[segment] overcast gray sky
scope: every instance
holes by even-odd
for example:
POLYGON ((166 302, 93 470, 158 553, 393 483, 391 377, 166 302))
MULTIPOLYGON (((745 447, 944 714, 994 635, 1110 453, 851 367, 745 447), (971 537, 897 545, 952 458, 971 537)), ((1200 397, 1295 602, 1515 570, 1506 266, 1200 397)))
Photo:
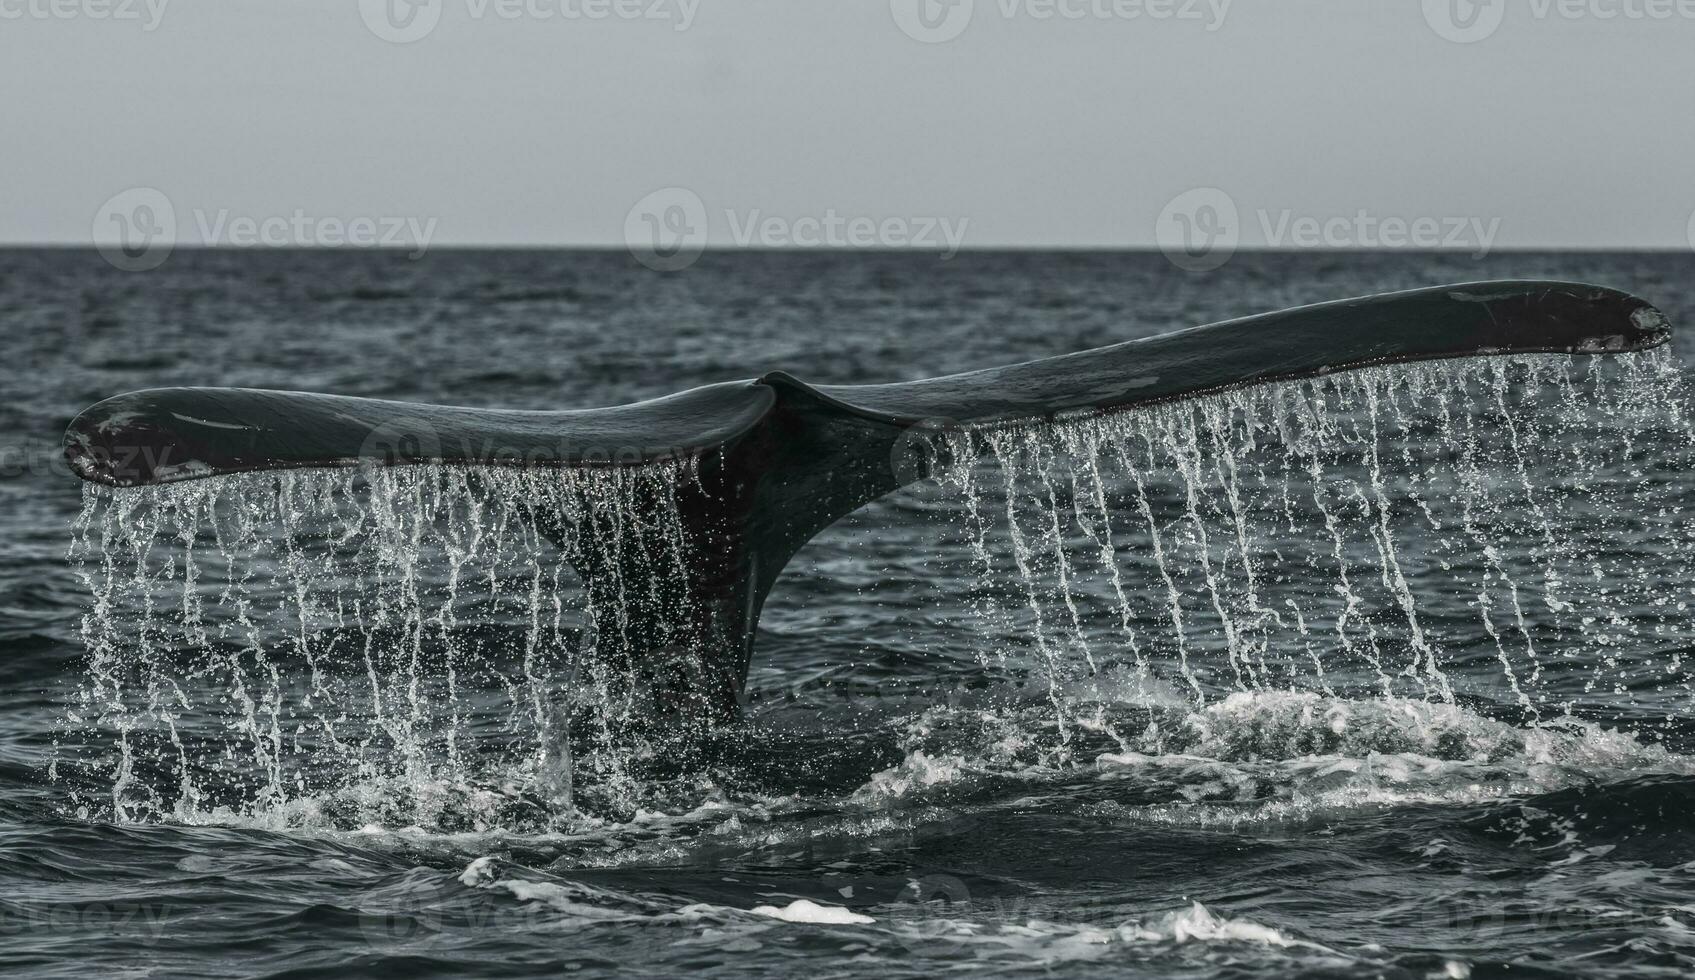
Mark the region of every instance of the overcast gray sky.
POLYGON ((1172 199, 1196 188, 1218 188, 1237 209, 1244 245, 1328 221, 1340 244, 1363 244, 1378 221, 1475 219, 1466 235, 1494 226, 1493 246, 1689 247, 1695 187, 1695 2, 1682 0, 926 0, 0 0, 0 242, 87 244, 107 202, 133 188, 154 188, 174 207, 179 242, 228 241, 279 215, 295 223, 283 236, 329 236, 324 221, 426 226, 434 244, 619 245, 644 217, 631 209, 662 188, 681 188, 701 202, 712 244, 808 242, 852 233, 851 220, 877 222, 877 240, 963 229, 964 246, 1150 246, 1172 199))

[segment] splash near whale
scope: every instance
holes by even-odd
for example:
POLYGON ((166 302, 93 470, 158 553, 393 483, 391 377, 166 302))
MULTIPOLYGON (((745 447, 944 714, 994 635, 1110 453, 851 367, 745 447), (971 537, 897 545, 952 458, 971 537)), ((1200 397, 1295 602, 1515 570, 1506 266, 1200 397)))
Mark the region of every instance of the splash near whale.
MULTIPOLYGON (((452 408, 293 392, 203 388, 149 389, 104 400, 70 423, 65 454, 89 485, 72 555, 95 598, 83 628, 91 665, 78 714, 116 731, 110 806, 119 813, 201 814, 334 798, 354 810, 402 785, 420 813, 444 805, 428 788, 516 777, 546 797, 627 809, 641 803, 627 732, 733 720, 744 697, 760 613, 780 574, 808 541, 845 516, 917 481, 932 487, 949 532, 938 551, 976 566, 982 583, 964 605, 1014 647, 982 650, 981 667, 1027 678, 1051 707, 1042 749, 1063 757, 1105 738, 1114 758, 1171 748, 1156 716, 1177 704, 1228 717, 1243 696, 1285 691, 1296 715, 1359 696, 1417 700, 1439 714, 1478 695, 1445 669, 1453 659, 1499 664, 1492 677, 1529 719, 1566 692, 1541 688, 1555 637, 1604 651, 1655 625, 1623 623, 1605 611, 1657 588, 1603 548, 1609 520, 1661 527, 1669 554, 1692 551, 1677 492, 1653 474, 1687 467, 1690 420, 1663 315, 1643 300, 1601 287, 1555 282, 1491 282, 1383 295, 1273 313, 1003 368, 891 385, 813 386, 782 372, 616 408, 547 412, 452 408), (235 745, 256 763, 209 798, 207 771, 228 768, 235 745), (1426 584, 1465 594, 1463 614, 1420 606, 1426 584), (1493 536, 1503 526, 1532 530, 1530 553, 1504 553, 1493 536), (190 712, 222 718, 221 740, 177 727, 190 712), (1133 687, 1145 712, 1130 720, 1100 707, 1133 687), (182 678, 214 679, 219 703, 194 705, 182 678), (1536 486, 1525 460, 1559 461, 1559 484, 1536 486), (1465 617, 1483 624, 1483 644, 1449 645, 1465 617), (509 706, 499 731, 483 721, 488 698, 509 706), (1086 623, 1116 624, 1110 648, 1086 623)), ((1681 664, 1639 666, 1683 683, 1681 664)))

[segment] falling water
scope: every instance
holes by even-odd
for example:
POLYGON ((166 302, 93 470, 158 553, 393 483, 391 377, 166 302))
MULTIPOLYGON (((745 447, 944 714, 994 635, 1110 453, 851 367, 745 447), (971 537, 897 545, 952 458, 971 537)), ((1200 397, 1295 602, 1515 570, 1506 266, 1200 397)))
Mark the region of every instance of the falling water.
MULTIPOLYGON (((944 435, 935 474, 961 524, 980 586, 968 603, 988 640, 977 648, 983 668, 1035 682, 1062 761, 1077 732, 1103 730, 1099 691, 1109 682, 1177 697, 1197 711, 1241 696, 1283 692, 1440 711, 1462 704, 1504 706, 1522 725, 1585 712, 1590 696, 1689 688, 1689 670, 1676 651, 1689 645, 1695 535, 1676 476, 1691 471, 1691 419, 1677 364, 1661 353, 1615 358, 1495 358, 1376 368, 1047 424, 973 428, 944 435), (1650 569, 1615 541, 1657 539, 1662 559, 1650 569)), ((687 465, 595 471, 415 466, 254 474, 129 491, 89 488, 71 554, 94 599, 83 629, 90 667, 70 727, 103 733, 66 752, 60 767, 83 774, 85 807, 125 819, 411 822, 450 829, 633 811, 641 794, 641 689, 622 650, 630 589, 679 596, 690 547, 674 507, 687 465), (574 570, 594 566, 606 577, 587 591, 574 570), (643 554, 654 569, 596 557, 643 554)))
POLYGON ((541 470, 424 466, 260 473, 121 492, 89 486, 71 555, 94 599, 83 628, 90 669, 71 723, 95 725, 114 734, 110 748, 80 762, 111 774, 109 809, 117 817, 168 816, 182 821, 266 812, 288 821, 329 802, 344 820, 404 818, 424 822, 480 821, 510 805, 573 808, 584 775, 603 796, 628 790, 627 747, 614 748, 640 699, 630 662, 615 655, 627 639, 620 609, 596 609, 597 598, 681 578, 686 544, 674 514, 678 484, 692 477, 685 465, 633 470, 541 470), (576 577, 590 547, 655 557, 659 568, 600 567, 604 589, 591 593, 576 577), (491 705, 502 722, 488 725, 491 705))
POLYGON ((1679 483, 1695 447, 1683 383, 1674 359, 1655 353, 1617 358, 1504 357, 1375 368, 1242 390, 1137 411, 951 432, 937 449, 939 482, 957 495, 984 596, 994 597, 1011 571, 1020 602, 998 610, 1007 642, 981 654, 986 669, 1017 660, 1057 707, 1068 698, 1086 709, 1092 678, 1130 674, 1140 686, 1169 684, 1203 705, 1240 693, 1301 690, 1327 697, 1517 706, 1522 722, 1582 712, 1598 688, 1615 697, 1689 686, 1689 672, 1678 650, 1689 644, 1695 532, 1679 483), (1614 541, 1658 540, 1662 552, 1651 569, 1614 541), (1619 614, 1637 605, 1662 611, 1649 619, 1619 614), (1099 640, 1105 632, 1122 638, 1110 649, 1099 640))

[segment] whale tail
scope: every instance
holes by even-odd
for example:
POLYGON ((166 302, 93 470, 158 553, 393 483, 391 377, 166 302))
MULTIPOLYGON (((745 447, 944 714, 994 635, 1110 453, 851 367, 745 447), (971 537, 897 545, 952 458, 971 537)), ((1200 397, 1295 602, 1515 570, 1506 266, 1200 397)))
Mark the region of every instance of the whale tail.
POLYGON ((1377 365, 1504 354, 1630 352, 1667 342, 1670 326, 1654 306, 1616 290, 1569 283, 1517 281, 1471 284, 1380 295, 1282 311, 1005 367, 912 382, 857 386, 812 386, 780 371, 747 381, 717 384, 638 404, 590 410, 527 412, 436 406, 299 392, 208 388, 156 388, 108 398, 77 416, 65 434, 66 457, 83 480, 123 488, 278 469, 433 464, 499 467, 616 469, 680 465, 689 470, 667 499, 637 493, 635 507, 666 512, 688 544, 682 575, 632 583, 661 565, 650 539, 544 516, 537 522, 582 576, 598 613, 618 618, 616 651, 687 712, 728 719, 738 711, 762 604, 783 568, 809 539, 848 513, 926 474, 932 438, 939 431, 1041 424, 1377 365))

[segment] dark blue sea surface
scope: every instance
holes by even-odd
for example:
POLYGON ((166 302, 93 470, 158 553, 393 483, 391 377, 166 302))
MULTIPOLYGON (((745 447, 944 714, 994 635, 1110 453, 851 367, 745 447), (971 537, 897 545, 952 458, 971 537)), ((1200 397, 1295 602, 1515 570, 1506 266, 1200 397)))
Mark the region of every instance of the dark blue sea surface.
MULTIPOLYGON (((1601 381, 1592 419, 1515 374, 1476 374, 1446 421, 1337 410, 1331 461, 1365 446, 1341 493, 1278 462, 1177 442, 1146 457, 1141 491, 1114 483, 1090 511, 1087 473, 1021 444, 1003 454, 1023 484, 1026 533, 1051 509, 1077 522, 1049 555, 962 530, 960 489, 926 484, 874 504, 813 541, 784 574, 764 614, 743 722, 724 730, 630 738, 618 767, 583 767, 567 795, 500 750, 516 665, 500 645, 524 624, 501 602, 465 606, 490 653, 453 703, 483 756, 438 767, 386 767, 380 719, 358 769, 312 756, 322 721, 358 729, 363 666, 335 661, 273 730, 291 740, 298 768, 273 779, 255 727, 239 738, 204 706, 233 698, 193 645, 95 605, 69 554, 75 537, 98 570, 102 541, 75 530, 84 493, 59 456, 60 433, 84 406, 129 389, 175 385, 283 388, 477 406, 550 409, 613 405, 780 369, 817 383, 874 383, 990 367, 1293 305, 1403 288, 1502 277, 1602 282, 1651 299, 1680 327, 1695 321, 1695 254, 1242 254, 1216 273, 1189 275, 1151 254, 968 253, 947 261, 905 254, 710 253, 682 273, 655 274, 620 252, 179 252, 147 274, 117 272, 92 251, 0 250, 0 379, 0 949, 5 973, 22 976, 1174 976, 1688 976, 1695 968, 1695 628, 1687 403, 1663 394, 1678 369, 1656 360, 1655 383, 1601 381), (87 639, 109 626, 114 647, 149 664, 153 716, 179 725, 200 780, 189 789, 170 743, 89 708, 120 670, 88 663, 87 639), (1086 562, 1101 512, 1117 524, 1120 578, 1086 562), (1238 507, 1219 493, 1185 507, 1186 488, 1242 488, 1238 507)), ((252 641, 278 667, 275 692, 304 681, 302 617, 258 617, 252 641)), ((343 629, 362 635, 351 581, 332 589, 343 629)), ((1427 372, 1404 404, 1410 414, 1454 379, 1427 372)), ((1402 392, 1385 372, 1358 392, 1402 392)), ((281 576, 252 594, 286 600, 281 576)))

